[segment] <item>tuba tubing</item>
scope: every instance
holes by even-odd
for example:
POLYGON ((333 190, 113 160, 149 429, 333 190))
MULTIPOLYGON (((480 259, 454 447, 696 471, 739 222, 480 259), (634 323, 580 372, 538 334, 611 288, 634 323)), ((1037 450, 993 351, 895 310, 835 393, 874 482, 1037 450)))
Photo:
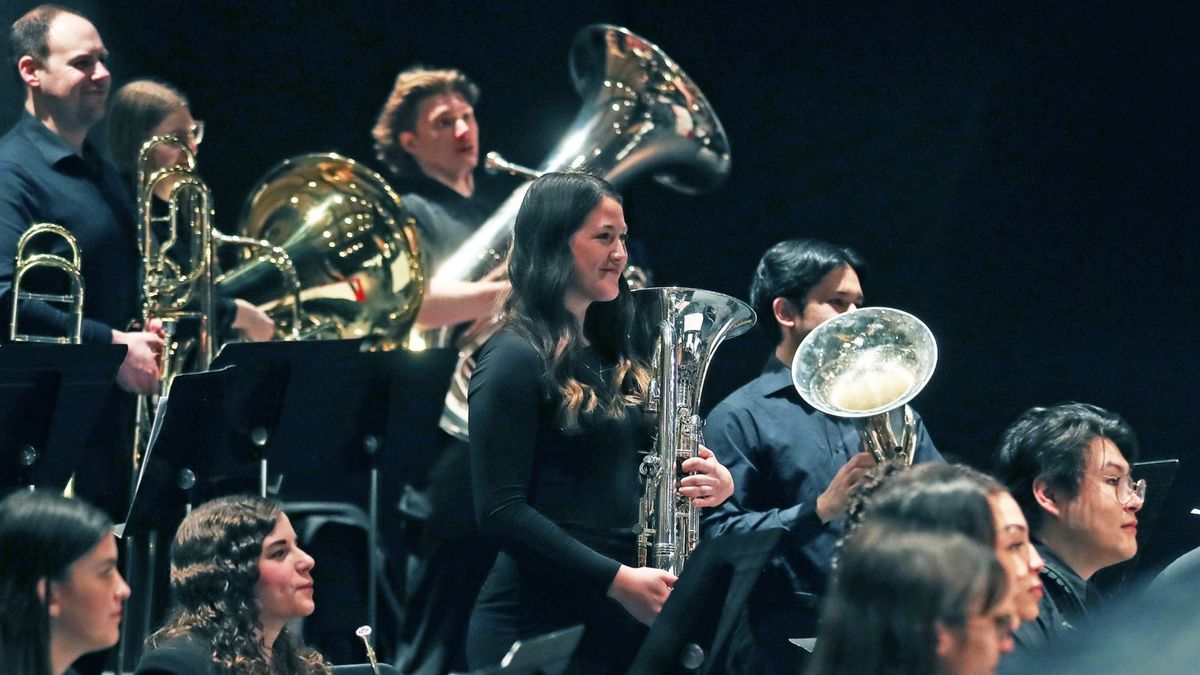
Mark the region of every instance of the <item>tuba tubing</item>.
POLYGON ((639 468, 644 490, 639 506, 638 540, 637 549, 639 566, 650 564, 678 576, 699 539, 699 512, 690 500, 679 495, 680 465, 687 459, 697 455, 702 439, 703 420, 699 416, 700 399, 707 370, 714 352, 725 339, 743 334, 755 323, 755 313, 745 302, 720 293, 690 288, 665 287, 644 289, 632 292, 638 312, 632 337, 636 353, 651 364, 653 378, 647 403, 647 412, 657 413, 657 433, 653 448, 646 453, 639 468))

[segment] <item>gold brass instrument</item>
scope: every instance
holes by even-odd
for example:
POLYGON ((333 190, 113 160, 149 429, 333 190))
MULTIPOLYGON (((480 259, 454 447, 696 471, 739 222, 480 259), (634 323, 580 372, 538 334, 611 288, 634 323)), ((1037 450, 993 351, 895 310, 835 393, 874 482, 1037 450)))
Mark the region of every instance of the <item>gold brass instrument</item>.
POLYGON ((305 338, 368 338, 374 347, 391 348, 399 344, 416 316, 424 291, 425 282, 415 221, 404 208, 397 193, 381 176, 351 159, 330 153, 300 155, 277 164, 255 187, 239 218, 239 232, 250 240, 262 240, 293 262, 296 286, 283 282, 275 264, 250 259, 219 277, 217 287, 227 296, 242 298, 260 307, 275 320, 279 332, 305 338))
POLYGON ((82 278, 80 249, 74 236, 62 226, 49 223, 35 223, 18 240, 12 287, 12 303, 9 339, 14 342, 19 341, 58 344, 77 344, 81 343, 84 293, 84 283, 82 278), (19 305, 26 301, 39 301, 70 306, 71 321, 66 336, 37 335, 20 332, 18 324, 19 305), (25 276, 32 271, 43 269, 57 270, 65 276, 70 290, 65 293, 36 292, 25 289, 23 283, 25 276), (32 239, 56 236, 63 241, 70 253, 70 258, 47 252, 25 253, 32 239))
MULTIPOLYGON (((536 170, 511 163, 490 152, 484 166, 531 179, 551 171, 581 170, 603 177, 619 189, 643 173, 650 173, 657 183, 688 196, 716 189, 729 174, 731 159, 729 141, 718 118, 705 97, 688 75, 656 45, 621 27, 599 24, 586 27, 576 35, 568 57, 574 87, 582 99, 582 106, 562 140, 536 170)), ((501 262, 506 252, 515 219, 528 184, 520 186, 477 231, 437 268, 431 281, 479 281, 501 262)), ((452 435, 465 439, 467 434, 465 386, 450 390, 440 427, 452 435)), ((421 335, 419 341, 430 347, 448 347, 449 329, 421 335)), ((473 348, 460 346, 460 358, 469 360, 473 348)))
POLYGON ((907 404, 923 389, 932 376, 937 363, 937 344, 930 329, 913 315, 892 308, 870 307, 850 311, 827 320, 807 335, 797 349, 791 368, 793 383, 802 398, 816 409, 833 416, 856 419, 865 448, 879 464, 891 461, 912 464, 917 437, 914 412, 907 404))
POLYGON ((644 492, 639 504, 638 549, 638 566, 649 564, 678 576, 699 539, 699 520, 697 509, 690 500, 678 494, 679 481, 683 476, 680 466, 685 460, 697 455, 702 439, 703 420, 699 417, 699 407, 705 376, 713 354, 723 340, 743 334, 756 322, 755 313, 745 302, 720 293, 688 288, 667 287, 638 290, 633 293, 638 312, 632 338, 638 355, 650 363, 654 374, 647 403, 647 411, 657 414, 658 430, 654 446, 643 458, 640 469, 644 492))

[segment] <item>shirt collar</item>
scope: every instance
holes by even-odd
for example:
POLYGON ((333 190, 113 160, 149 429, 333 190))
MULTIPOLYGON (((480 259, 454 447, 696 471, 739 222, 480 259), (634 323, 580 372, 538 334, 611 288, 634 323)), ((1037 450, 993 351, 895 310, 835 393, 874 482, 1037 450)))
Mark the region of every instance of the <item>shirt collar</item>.
POLYGON ((17 126, 20 131, 41 154, 50 165, 55 165, 59 162, 69 157, 75 157, 81 159, 90 167, 95 169, 100 161, 99 155, 86 139, 81 150, 82 156, 65 143, 60 136, 48 128, 26 110, 22 110, 17 126))
POLYGON ((1071 566, 1058 556, 1047 546, 1042 542, 1035 540, 1035 546, 1045 562, 1046 573, 1061 580, 1073 594, 1082 601, 1088 597, 1089 582, 1083 579, 1071 566))

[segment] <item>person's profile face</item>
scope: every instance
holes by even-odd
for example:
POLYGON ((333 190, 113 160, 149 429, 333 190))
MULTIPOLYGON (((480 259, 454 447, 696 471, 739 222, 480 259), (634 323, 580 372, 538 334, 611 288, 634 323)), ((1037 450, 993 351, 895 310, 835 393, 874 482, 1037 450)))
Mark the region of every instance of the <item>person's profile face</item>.
POLYGON ((117 547, 113 536, 105 533, 91 551, 71 565, 67 577, 62 581, 50 581, 49 609, 51 617, 51 638, 54 643, 80 653, 102 650, 115 645, 119 638, 123 601, 129 597, 130 590, 117 569, 117 547))
POLYGON ((799 309, 800 313, 794 325, 784 329, 790 332, 797 344, 814 329, 827 320, 861 306, 863 302, 863 291, 857 274, 853 268, 842 264, 829 271, 821 281, 810 289, 799 309))
POLYGON ((1012 615, 1013 607, 1010 595, 1006 594, 1006 598, 989 610, 982 612, 977 601, 963 626, 948 627, 939 623, 936 628, 938 671, 939 675, 991 675, 996 672, 1001 655, 1011 652, 1014 646, 1012 635, 1012 615))
POLYGON ((1009 591, 1012 597, 1015 615, 1021 621, 1031 621, 1037 618, 1039 611, 1038 604, 1044 593, 1040 573, 1044 566, 1044 561, 1030 541, 1028 525, 1019 505, 1007 490, 988 497, 992 510, 996 533, 995 552, 1007 575, 1009 591))
MULTIPOLYGON (((197 140, 195 134, 196 122, 187 106, 180 106, 167 115, 160 123, 151 130, 150 137, 157 136, 173 135, 182 140, 194 155, 198 149, 197 140)), ((149 168, 151 172, 158 169, 186 165, 185 156, 181 149, 172 144, 160 143, 153 150, 153 165, 149 168)))
POLYGON ((311 614, 315 608, 313 597, 314 588, 311 571, 314 566, 314 559, 298 547, 295 532, 286 514, 280 513, 273 529, 264 540, 258 563, 259 577, 255 587, 255 594, 259 606, 261 623, 282 625, 288 621, 311 614))
POLYGON ((37 91, 55 107, 56 122, 76 130, 86 130, 103 117, 112 77, 105 64, 108 54, 100 37, 94 26, 82 17, 64 12, 53 19, 46 35, 48 54, 45 59, 33 63, 37 91))
POLYGON ((1076 497, 1059 503, 1060 520, 1096 568, 1106 567, 1132 558, 1137 552, 1137 511, 1142 507, 1142 500, 1128 493, 1131 467, 1119 448, 1110 439, 1098 437, 1088 443, 1084 475, 1081 479, 1076 497))
POLYGON ((574 302, 585 306, 592 302, 606 302, 616 299, 620 290, 619 282, 628 259, 626 244, 628 229, 624 219, 622 206, 618 201, 606 196, 597 205, 570 239, 570 248, 573 254, 574 270, 572 285, 568 290, 568 307, 574 302))
POLYGON ((442 93, 428 96, 420 101, 413 130, 401 132, 399 138, 401 147, 413 157, 422 170, 432 178, 445 181, 452 181, 464 174, 473 171, 478 164, 479 142, 479 131, 473 107, 459 93, 442 93))

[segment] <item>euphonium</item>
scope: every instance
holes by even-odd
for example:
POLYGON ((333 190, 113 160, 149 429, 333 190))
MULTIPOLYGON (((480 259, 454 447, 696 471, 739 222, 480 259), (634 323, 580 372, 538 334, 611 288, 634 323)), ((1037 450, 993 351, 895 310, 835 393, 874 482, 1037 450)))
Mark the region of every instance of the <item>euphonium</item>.
POLYGON ((931 378, 937 362, 937 343, 928 327, 911 314, 891 308, 870 307, 843 313, 824 322, 806 336, 797 349, 791 368, 793 383, 802 398, 816 409, 833 416, 856 419, 865 448, 879 464, 890 461, 912 464, 917 439, 915 417, 907 403, 921 391, 931 378))
MULTIPOLYGON (((581 170, 603 177, 619 189, 641 174, 649 172, 659 184, 684 194, 697 194, 717 188, 729 174, 731 158, 728 139, 719 120, 702 92, 681 68, 657 46, 624 28, 599 24, 586 27, 576 35, 569 54, 571 77, 583 104, 560 143, 536 170, 513 164, 490 152, 485 162, 488 168, 530 178, 552 171, 581 170)), ((430 283, 434 285, 444 281, 479 281, 502 261, 527 184, 518 188, 479 229, 437 268, 430 283)), ((466 439, 466 399, 451 389, 441 427, 450 434, 466 439)), ((420 342, 429 347, 447 347, 449 330, 420 335, 420 342)), ((459 348, 464 361, 472 355, 470 348, 459 348)))
POLYGON ((83 314, 84 284, 82 278, 80 249, 74 236, 62 226, 49 223, 35 223, 18 240, 12 285, 12 303, 9 339, 14 342, 18 341, 63 344, 80 344, 83 314), (18 315, 21 303, 33 300, 68 305, 71 319, 66 336, 35 335, 20 332, 18 325, 18 315), (70 290, 64 293, 38 292, 26 290, 23 285, 25 276, 33 270, 52 269, 57 270, 65 276, 70 290), (63 240, 70 253, 70 258, 47 252, 25 253, 32 239, 53 235, 63 240))
POLYGON ((653 372, 647 410, 657 414, 658 431, 653 449, 644 456, 640 469, 645 491, 639 505, 638 546, 638 565, 648 564, 678 575, 699 538, 699 521, 697 509, 690 500, 678 494, 681 463, 697 454, 702 438, 703 421, 699 415, 699 404, 705 376, 713 354, 724 339, 742 334, 755 323, 755 313, 746 303, 721 293, 687 288, 668 287, 643 289, 632 293, 638 311, 632 338, 637 355, 649 362, 653 372))
POLYGON ((253 240, 262 240, 293 262, 294 282, 286 283, 273 263, 252 259, 223 274, 217 283, 222 293, 254 303, 274 319, 279 330, 307 338, 368 338, 372 345, 387 348, 398 344, 416 316, 423 295, 425 280, 416 225, 394 190, 381 176, 351 159, 330 153, 304 155, 288 159, 273 168, 254 188, 239 219, 239 232, 253 240))

